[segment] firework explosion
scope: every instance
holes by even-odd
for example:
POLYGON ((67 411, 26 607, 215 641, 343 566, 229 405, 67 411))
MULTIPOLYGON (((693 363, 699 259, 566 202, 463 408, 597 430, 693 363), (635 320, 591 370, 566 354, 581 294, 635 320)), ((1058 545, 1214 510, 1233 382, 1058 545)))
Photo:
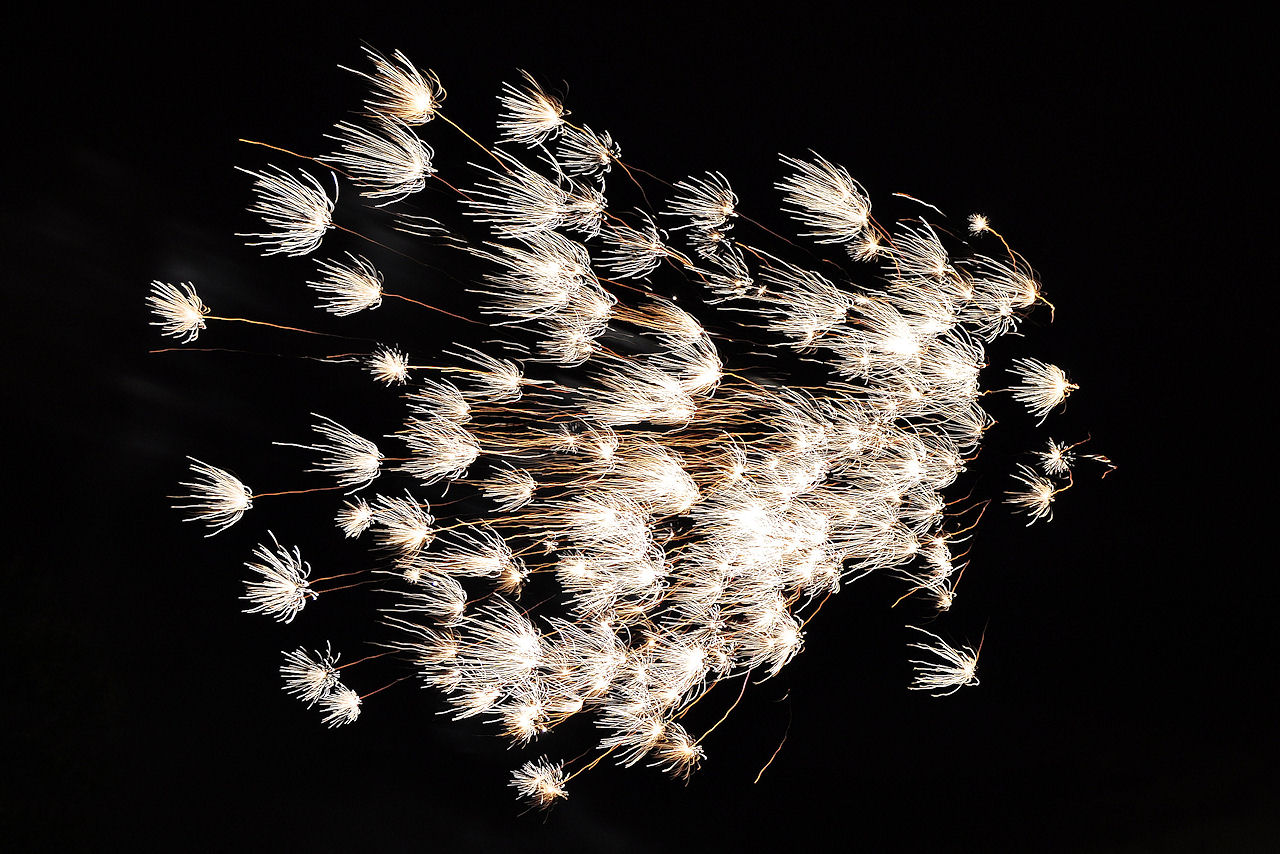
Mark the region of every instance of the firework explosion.
MULTIPOLYGON (((266 255, 316 256, 310 282, 321 310, 340 320, 398 300, 488 331, 483 346, 438 343, 424 365, 392 344, 330 359, 359 366, 405 402, 392 454, 327 415, 313 415, 313 441, 275 443, 306 451, 326 487, 257 493, 229 471, 195 460, 175 506, 214 535, 237 523, 260 499, 335 490, 329 524, 371 546, 366 568, 314 577, 302 549, 268 537, 247 563, 246 610, 289 623, 314 601, 364 582, 382 587, 381 647, 402 659, 414 678, 440 691, 454 718, 482 717, 514 745, 527 746, 573 716, 584 716, 597 728, 596 751, 569 763, 542 755, 520 764, 510 784, 528 802, 543 807, 567 796, 570 780, 607 757, 626 766, 644 763, 685 778, 705 759, 704 738, 686 729, 685 714, 719 682, 771 678, 802 650, 805 625, 841 586, 874 571, 900 579, 903 592, 946 612, 955 600, 969 538, 988 502, 946 494, 974 459, 992 420, 982 406, 986 346, 1047 302, 1033 271, 981 214, 952 230, 937 209, 911 198, 915 213, 887 227, 876 220, 868 192, 843 168, 819 156, 781 158, 781 211, 797 224, 795 243, 749 218, 726 176, 710 171, 669 183, 624 160, 613 137, 570 122, 564 105, 527 74, 499 94, 498 144, 486 146, 446 116, 441 81, 403 56, 366 50, 368 95, 360 117, 333 127, 333 152, 252 173, 249 208, 263 229, 243 236, 266 255), (348 232, 335 198, 344 184, 394 227, 484 272, 469 281, 470 317, 443 310, 408 282, 385 282, 374 258, 348 251, 319 257, 332 231, 348 232), (441 164, 414 128, 430 123, 429 131, 465 135, 484 164, 441 164), (458 206, 425 215, 405 203, 436 182, 455 195, 458 206), (605 191, 639 200, 632 211, 609 206, 605 191)), ((283 655, 284 687, 335 726, 358 720, 363 701, 389 685, 357 693, 327 643, 323 653, 300 647, 283 655)), ((1047 518, 1082 459, 1110 468, 1107 459, 1050 439, 1010 476, 1005 505, 1032 522, 1047 518)), ((192 285, 155 282, 148 301, 160 332, 187 344, 220 322, 305 330, 265 321, 213 316, 192 285)), ((942 695, 977 683, 978 651, 919 628, 913 688, 942 695)), ((1061 368, 1023 357, 1009 367, 1019 382, 1007 390, 1040 424, 1078 388, 1061 368)))

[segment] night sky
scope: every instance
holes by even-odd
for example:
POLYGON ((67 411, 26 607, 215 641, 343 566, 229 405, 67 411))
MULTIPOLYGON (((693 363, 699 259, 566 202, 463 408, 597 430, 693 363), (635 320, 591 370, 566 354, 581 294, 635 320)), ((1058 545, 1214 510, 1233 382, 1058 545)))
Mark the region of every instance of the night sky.
MULTIPOLYGON (((1262 699, 1276 680, 1274 510, 1252 494, 1275 463, 1258 449, 1270 388, 1252 375, 1273 270, 1256 261, 1258 141, 1241 110, 1262 89, 1242 22, 919 13, 755 14, 731 6, 669 18, 514 16, 420 6, 410 11, 273 19, 100 20, 27 37, 14 71, 5 200, 7 369, 10 502, 3 599, 8 707, 3 833, 21 850, 134 847, 140 850, 287 850, 756 851, 768 844, 808 851, 1264 851, 1280 847, 1275 708, 1262 699), (984 496, 1004 491, 1017 453, 1054 438, 1084 438, 1120 467, 1103 482, 1085 468, 1049 523, 1028 527, 1001 509, 984 518, 954 610, 928 626, 962 643, 984 638, 979 685, 938 700, 910 690, 906 624, 929 619, 923 607, 891 606, 901 587, 876 576, 845 587, 806 629, 805 649, 777 678, 753 687, 706 744, 709 759, 686 786, 647 768, 597 767, 548 815, 524 814, 507 787, 509 769, 542 753, 570 758, 589 746, 585 725, 524 750, 510 748, 483 725, 449 720, 437 695, 406 682, 369 699, 357 724, 333 730, 279 689, 279 651, 332 639, 347 661, 376 651, 375 594, 314 602, 289 626, 241 613, 243 562, 268 528, 334 572, 361 558, 331 527, 332 494, 257 506, 228 532, 210 539, 168 507, 190 455, 233 470, 257 489, 320 485, 304 455, 269 443, 304 440, 313 410, 375 435, 399 404, 355 369, 293 358, 339 347, 308 336, 211 324, 196 345, 253 353, 147 353, 171 343, 148 325, 148 283, 191 281, 214 312, 381 339, 427 358, 446 339, 477 340, 445 319, 397 304, 345 321, 312 309, 311 259, 262 258, 234 233, 255 230, 245 168, 303 163, 236 140, 244 137, 315 155, 331 149, 322 135, 360 105, 361 40, 436 70, 449 92, 445 114, 490 140, 500 84, 526 68, 563 96, 575 119, 620 140, 624 159, 670 180, 717 169, 771 228, 793 228, 777 208, 778 155, 817 152, 848 167, 888 218, 920 214, 894 191, 929 200, 957 224, 979 210, 1035 265, 1056 308, 991 348, 990 388, 1009 359, 1031 354, 1066 367, 1082 389, 1042 427, 998 400, 990 446, 963 481, 984 496), (752 782, 785 735, 785 744, 758 784, 752 782)), ((332 233, 324 248, 368 252, 394 281, 444 307, 471 304, 456 283, 332 233)), ((443 175, 466 182, 483 154, 438 122, 420 128, 443 175)), ((352 685, 366 692, 404 673, 385 659, 352 670, 352 685)), ((736 695, 738 682, 714 691, 691 730, 710 727, 736 695)), ((406 252, 416 245, 358 211, 353 191, 343 200, 354 219, 406 252)), ((449 192, 433 187, 414 204, 455 214, 449 192)))

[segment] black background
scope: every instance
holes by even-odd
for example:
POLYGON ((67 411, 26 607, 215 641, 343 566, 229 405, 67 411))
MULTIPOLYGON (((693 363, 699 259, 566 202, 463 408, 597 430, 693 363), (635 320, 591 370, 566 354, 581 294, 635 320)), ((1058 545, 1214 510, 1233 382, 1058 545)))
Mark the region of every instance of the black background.
MULTIPOLYGON (((12 71, 5 224, 7 361, 9 520, 4 555, 9 791, 4 797, 5 834, 22 848, 101 847, 326 850, 761 850, 767 843, 807 850, 1062 851, 1263 851, 1280 845, 1274 709, 1263 700, 1276 678, 1274 521, 1266 415, 1274 387, 1259 356, 1275 269, 1264 264, 1266 173, 1251 117, 1269 104, 1245 20, 913 12, 689 11, 662 17, 637 8, 570 15, 425 6, 331 18, 312 8, 289 20, 209 16, 81 20, 23 36, 12 71), (488 138, 499 84, 525 67, 562 92, 577 120, 615 133, 626 159, 671 179, 713 168, 727 174, 750 212, 775 207, 776 154, 817 150, 851 169, 879 205, 897 190, 929 200, 953 218, 981 210, 1039 270, 1058 315, 997 355, 1035 354, 1068 367, 1083 389, 1042 431, 1003 417, 976 485, 989 494, 1004 489, 1002 453, 1087 432, 1120 470, 1062 495, 1054 524, 1026 528, 1001 513, 981 530, 956 608, 936 625, 953 638, 984 639, 980 686, 937 701, 907 689, 906 624, 921 613, 889 609, 895 586, 872 578, 845 589, 807 629, 805 650, 777 679, 754 688, 707 744, 710 760, 686 788, 644 768, 597 767, 550 816, 523 815, 506 788, 507 770, 526 758, 482 729, 448 722, 436 697, 404 684, 368 700, 358 724, 332 731, 278 690, 278 650, 333 638, 349 660, 371 650, 371 599, 359 593, 330 608, 322 598, 288 627, 240 614, 241 563, 269 525, 319 566, 352 556, 321 523, 333 501, 322 496, 256 509, 226 534, 207 540, 166 506, 190 454, 234 470, 253 486, 291 488, 303 463, 268 444, 302 437, 313 409, 362 431, 395 404, 353 371, 292 359, 224 353, 164 353, 142 303, 150 280, 193 281, 215 312, 385 337, 425 355, 455 329, 392 305, 345 325, 308 308, 310 260, 261 259, 233 233, 248 230, 248 180, 231 167, 295 162, 235 142, 240 136, 320 154, 325 130, 359 105, 361 82, 336 66, 361 64, 360 39, 437 70, 449 91, 446 114, 488 138), (786 732, 786 744, 760 783, 751 783, 786 732)), ((199 344, 277 353, 326 353, 311 341, 211 325, 199 344)), ((445 177, 482 157, 437 121, 423 129, 445 177)), ((379 661, 351 680, 366 691, 398 675, 379 661)), ((553 757, 579 753, 586 731, 546 746, 553 757)), ((450 282, 426 281, 419 292, 451 305, 450 282)), ((433 191, 422 205, 453 205, 433 191)), ((334 236, 325 248, 360 248, 334 236)))

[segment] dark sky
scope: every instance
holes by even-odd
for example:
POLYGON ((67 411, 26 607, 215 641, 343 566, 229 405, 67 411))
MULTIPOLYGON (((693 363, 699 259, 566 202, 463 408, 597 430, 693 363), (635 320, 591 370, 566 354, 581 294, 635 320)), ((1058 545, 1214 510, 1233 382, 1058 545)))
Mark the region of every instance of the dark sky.
MULTIPOLYGON (((1273 464, 1256 450, 1265 394, 1247 397, 1271 271, 1252 258, 1259 143, 1242 107, 1261 93, 1244 21, 939 13, 748 13, 736 6, 663 18, 518 16, 432 7, 397 14, 299 15, 298 20, 90 21, 32 36, 17 69, 5 207, 8 278, 8 422, 23 433, 5 460, 18 504, 5 553, 6 671, 14 693, 3 823, 20 848, 107 847, 116 839, 147 849, 435 850, 760 850, 765 841, 805 850, 1257 851, 1280 839, 1274 708, 1261 699, 1276 679, 1272 510, 1250 491, 1273 464), (895 585, 873 578, 847 587, 808 628, 805 651, 776 679, 755 687, 707 743, 709 761, 686 787, 645 768, 596 768, 550 816, 523 815, 506 788, 508 770, 526 757, 480 727, 452 724, 435 696, 404 684, 370 699, 358 724, 332 731, 278 689, 278 650, 331 637, 353 659, 373 649, 373 600, 359 592, 326 614, 323 600, 287 627, 240 613, 242 562, 267 527, 337 559, 343 546, 317 523, 328 502, 277 506, 210 540, 167 508, 187 453, 269 481, 301 466, 268 443, 302 435, 310 410, 373 420, 388 401, 351 372, 297 359, 224 353, 161 353, 143 303, 150 280, 193 281, 216 312, 336 329, 342 324, 308 309, 310 260, 262 259, 233 234, 249 229, 247 180, 232 167, 294 162, 235 142, 240 136, 320 154, 323 133, 360 103, 360 82, 336 66, 359 64, 361 39, 437 70, 449 91, 448 114, 489 137, 499 83, 525 67, 560 90, 579 121, 614 133, 627 160, 672 179, 712 169, 726 173, 749 210, 773 210, 777 154, 816 150, 850 168, 878 205, 896 191, 930 200, 956 220, 982 210, 1037 268, 1058 311, 998 355, 1037 355, 1068 367, 1083 389, 1044 429, 1001 424, 975 488, 1001 491, 1011 452, 1053 436, 1092 439, 1120 470, 1063 495, 1053 524, 1026 528, 1001 513, 982 527, 956 609, 936 625, 953 638, 984 639, 980 686, 940 700, 909 691, 905 624, 922 613, 890 611, 895 585), (758 785, 751 782, 786 732, 786 744, 758 785)), ((390 308, 346 326, 426 354, 457 329, 390 308)), ((284 354, 327 352, 312 341, 212 327, 200 343, 284 354)), ((436 122, 423 133, 456 172, 478 155, 436 122)), ((569 757, 588 746, 583 729, 547 749, 569 757)), ((365 690, 399 674, 370 662, 365 690)), ((467 301, 441 280, 429 283, 441 301, 467 301)), ((453 204, 446 195, 428 193, 423 206, 453 204)))

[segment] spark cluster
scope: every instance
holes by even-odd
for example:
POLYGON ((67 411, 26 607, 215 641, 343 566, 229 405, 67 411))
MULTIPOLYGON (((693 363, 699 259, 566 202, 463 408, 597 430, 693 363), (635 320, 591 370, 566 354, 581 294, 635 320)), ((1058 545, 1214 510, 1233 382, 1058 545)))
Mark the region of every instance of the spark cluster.
MULTIPOLYGON (((361 122, 337 122, 338 153, 325 158, 390 225, 486 269, 468 288, 472 322, 490 327, 483 344, 422 340, 430 365, 391 344, 344 356, 404 401, 405 417, 386 434, 400 449, 389 453, 327 416, 314 415, 314 443, 275 442, 313 455, 300 473, 324 477, 324 486, 255 495, 232 474, 194 460, 179 509, 217 534, 267 496, 341 489, 323 518, 346 538, 369 542, 368 565, 313 581, 297 549, 260 544, 248 565, 247 610, 290 622, 312 601, 365 581, 379 584, 384 648, 456 718, 482 718, 517 748, 551 739, 562 722, 581 715, 595 726, 598 756, 576 771, 544 756, 520 764, 510 786, 538 807, 567 797, 569 781, 607 756, 625 767, 643 763, 684 779, 707 758, 689 712, 721 682, 756 682, 776 675, 805 647, 807 624, 829 597, 871 572, 893 577, 934 612, 951 609, 983 502, 947 497, 973 464, 992 419, 983 406, 987 348, 1044 302, 1037 276, 980 214, 949 230, 930 205, 886 227, 873 217, 870 194, 844 168, 818 155, 781 157, 781 211, 799 224, 799 243, 757 226, 724 174, 709 170, 647 191, 666 193, 655 207, 612 136, 572 124, 564 105, 527 74, 499 94, 498 140, 484 166, 440 160, 413 128, 443 116, 440 80, 400 55, 366 50, 372 71, 355 71, 372 86, 361 122), (444 174, 459 204, 436 218, 397 212, 397 204, 444 174), (609 195, 640 197, 635 207, 610 207, 609 195), (835 243, 847 249, 842 264, 820 255, 835 243)), ((336 202, 313 175, 273 167, 255 172, 250 207, 266 224, 249 242, 267 254, 318 254, 337 225, 336 202)), ((367 696, 344 685, 329 647, 284 653, 284 690, 319 710, 330 727, 355 721, 367 696)), ((345 251, 317 258, 319 278, 309 282, 328 320, 384 305, 384 276, 369 258, 345 251)), ((1049 440, 1035 467, 1019 465, 1006 500, 1014 511, 1045 520, 1079 457, 1075 446, 1049 440)), ((978 653, 922 629, 913 688, 945 695, 977 682, 978 653)), ((1077 386, 1056 366, 1024 357, 1014 362, 1012 396, 1042 423, 1077 386)), ((214 320, 191 286, 156 283, 148 300, 162 333, 189 343, 214 320)), ((408 302, 429 309, 433 284, 405 280, 393 288, 420 288, 408 302)))

